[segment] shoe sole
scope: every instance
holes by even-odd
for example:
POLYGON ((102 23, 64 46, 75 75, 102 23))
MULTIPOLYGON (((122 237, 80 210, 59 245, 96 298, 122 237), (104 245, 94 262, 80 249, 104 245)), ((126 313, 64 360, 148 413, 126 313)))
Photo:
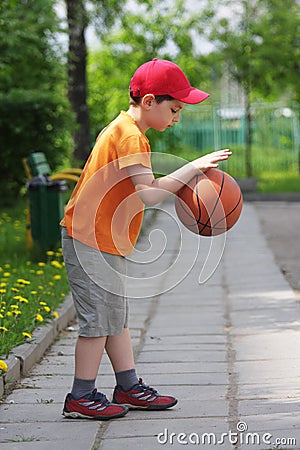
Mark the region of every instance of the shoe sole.
MULTIPOLYGON (((149 404, 148 406, 139 406, 126 403, 118 403, 119 404, 126 406, 130 409, 141 410, 164 410, 174 406, 177 404, 177 400, 176 400, 170 404, 166 405, 159 404, 157 405, 153 405, 149 404)), ((113 402, 113 403, 117 403, 114 399, 113 402)))
POLYGON ((76 412, 71 412, 63 411, 62 415, 66 417, 66 418, 77 419, 81 419, 100 420, 109 420, 122 417, 126 415, 128 412, 128 408, 126 411, 125 409, 122 413, 111 416, 90 416, 86 415, 76 412))

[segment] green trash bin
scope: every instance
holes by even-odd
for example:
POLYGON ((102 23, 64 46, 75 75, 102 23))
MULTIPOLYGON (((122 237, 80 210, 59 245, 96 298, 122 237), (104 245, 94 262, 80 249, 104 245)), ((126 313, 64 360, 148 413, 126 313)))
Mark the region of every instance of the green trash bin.
POLYGON ((31 232, 33 241, 37 244, 44 250, 52 248, 60 240, 60 227, 59 223, 63 216, 64 212, 64 203, 63 194, 67 189, 67 184, 65 180, 58 180, 52 181, 46 176, 41 175, 31 179, 27 186, 29 195, 30 211, 31 232))

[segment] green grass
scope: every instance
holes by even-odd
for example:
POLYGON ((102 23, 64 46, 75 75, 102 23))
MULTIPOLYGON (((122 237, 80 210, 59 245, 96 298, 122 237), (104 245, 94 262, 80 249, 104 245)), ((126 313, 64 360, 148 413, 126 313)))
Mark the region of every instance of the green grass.
POLYGON ((63 262, 61 249, 57 248, 47 252, 43 252, 35 246, 32 250, 26 250, 26 205, 24 201, 20 201, 14 208, 0 211, 0 355, 5 358, 13 347, 31 340, 32 331, 38 326, 52 320, 57 316, 56 309, 63 300, 69 289, 63 262))
POLYGON ((262 172, 258 180, 258 189, 260 192, 271 193, 296 192, 300 192, 300 174, 294 173, 267 172, 262 172))

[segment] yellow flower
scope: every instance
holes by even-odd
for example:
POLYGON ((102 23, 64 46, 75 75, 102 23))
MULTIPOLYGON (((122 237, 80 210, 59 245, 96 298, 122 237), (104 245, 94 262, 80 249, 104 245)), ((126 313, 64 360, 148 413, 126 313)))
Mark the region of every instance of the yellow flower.
POLYGON ((36 295, 37 293, 37 291, 31 291, 32 296, 33 295, 36 295))
POLYGON ((37 270, 36 273, 37 275, 41 275, 45 272, 42 270, 37 270))
POLYGON ((0 360, 0 370, 5 373, 8 371, 8 367, 6 363, 2 360, 0 360))
POLYGON ((56 319, 60 316, 59 315, 57 311, 55 311, 54 310, 53 315, 56 319))
POLYGON ((0 319, 4 318, 4 317, 0 312, 0 319))
POLYGON ((44 319, 42 315, 40 314, 36 314, 36 317, 35 317, 37 321, 42 322, 44 321, 44 319))
POLYGON ((61 275, 54 275, 53 278, 55 280, 60 280, 61 279, 61 275))
POLYGON ((7 332, 8 330, 6 327, 2 326, 0 326, 0 331, 2 331, 7 332))
POLYGON ((1 282, 0 284, 0 288, 6 287, 7 285, 7 283, 5 282, 1 282))
POLYGON ((18 309, 18 305, 14 305, 14 304, 9 307, 12 309, 18 309))
POLYGON ((6 314, 7 317, 11 317, 12 316, 12 312, 8 311, 6 314))
MULTIPOLYGON (((19 292, 19 289, 18 289, 14 287, 12 287, 11 290, 13 292, 17 292, 15 293, 19 292)), ((15 297, 14 296, 14 298, 15 298, 15 297)))
POLYGON ((6 293, 6 289, 0 289, 0 294, 5 294, 6 293))
POLYGON ((48 304, 45 302, 41 301, 38 303, 42 306, 46 306, 48 304))
POLYGON ((63 293, 61 293, 61 297, 65 297, 65 294, 63 293))
POLYGON ((32 334, 27 332, 22 332, 22 335, 26 338, 32 338, 32 334))
POLYGON ((38 266, 40 267, 44 267, 45 265, 45 263, 43 262, 38 262, 38 266))
POLYGON ((17 315, 21 315, 23 313, 19 310, 14 310, 12 313, 17 316, 17 315))
POLYGON ((10 268, 11 267, 9 263, 5 263, 7 264, 4 264, 5 269, 6 268, 10 268))
POLYGON ((30 281, 23 279, 17 279, 17 283, 27 285, 31 284, 30 283, 30 281))
POLYGON ((43 310, 44 309, 48 314, 51 310, 51 308, 49 306, 44 306, 43 310))
POLYGON ((56 268, 60 269, 62 268, 62 264, 55 260, 53 261, 51 261, 51 265, 56 268))
POLYGON ((26 298, 22 297, 21 296, 19 300, 21 304, 22 303, 27 303, 30 301, 26 298))
POLYGON ((3 277, 7 278, 11 275, 10 272, 4 272, 3 275, 3 277))
POLYGON ((48 251, 45 253, 49 256, 53 256, 54 254, 54 252, 52 251, 48 251))

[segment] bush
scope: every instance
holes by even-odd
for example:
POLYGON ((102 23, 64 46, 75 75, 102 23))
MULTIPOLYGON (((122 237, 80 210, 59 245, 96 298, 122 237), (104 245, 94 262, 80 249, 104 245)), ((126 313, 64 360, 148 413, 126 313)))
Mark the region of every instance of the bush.
POLYGON ((10 204, 15 198, 26 181, 26 176, 21 159, 27 156, 34 151, 41 151, 45 153, 52 170, 59 166, 70 153, 72 146, 72 117, 68 103, 65 97, 52 92, 43 92, 34 90, 13 89, 6 93, 0 92, 0 120, 1 152, 2 158, 1 162, 2 174, 0 181, 1 201, 10 204))

